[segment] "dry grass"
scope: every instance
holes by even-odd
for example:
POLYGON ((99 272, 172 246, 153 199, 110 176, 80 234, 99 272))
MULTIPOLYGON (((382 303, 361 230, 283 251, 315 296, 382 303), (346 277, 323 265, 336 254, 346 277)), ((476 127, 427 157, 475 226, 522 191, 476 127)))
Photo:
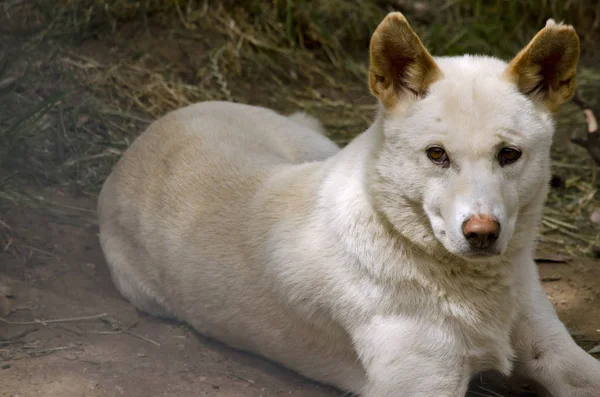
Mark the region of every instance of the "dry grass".
MULTIPOLYGON (((486 2, 474 0, 420 2, 404 1, 277 0, 248 2, 189 0, 61 0, 58 7, 52 1, 33 8, 25 2, 12 0, 0 12, 0 25, 5 33, 0 40, 0 210, 17 204, 41 205, 23 193, 26 184, 50 185, 94 196, 114 163, 144 126, 166 112, 197 101, 217 99, 253 103, 288 112, 301 108, 323 119, 333 139, 344 145, 369 124, 376 106, 366 87, 366 51, 370 34, 385 13, 395 7, 405 12, 434 55, 476 52, 507 57, 516 52, 550 16, 575 24, 582 36, 586 58, 596 58, 598 46, 591 38, 600 33, 600 6, 586 2, 550 0, 539 1, 517 0, 486 2)), ((565 108, 559 120, 559 133, 553 156, 555 172, 564 179, 564 186, 552 190, 542 228, 542 246, 573 255, 591 255, 593 246, 600 245, 597 226, 588 221, 591 213, 600 207, 596 169, 583 150, 568 143, 565 137, 584 131, 583 115, 571 106, 565 108)), ((600 71, 589 67, 580 73, 583 94, 592 104, 600 98, 600 71)), ((0 243, 8 241, 10 233, 0 227, 0 243)))

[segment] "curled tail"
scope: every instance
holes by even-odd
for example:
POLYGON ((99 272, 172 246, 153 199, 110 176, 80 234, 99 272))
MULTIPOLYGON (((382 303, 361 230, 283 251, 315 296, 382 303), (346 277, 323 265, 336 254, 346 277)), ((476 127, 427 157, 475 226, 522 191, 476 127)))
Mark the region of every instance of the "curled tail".
POLYGON ((304 112, 299 111, 292 114, 288 116, 288 118, 300 125, 306 127, 323 135, 326 135, 326 131, 324 127, 320 121, 316 118, 311 116, 304 112))

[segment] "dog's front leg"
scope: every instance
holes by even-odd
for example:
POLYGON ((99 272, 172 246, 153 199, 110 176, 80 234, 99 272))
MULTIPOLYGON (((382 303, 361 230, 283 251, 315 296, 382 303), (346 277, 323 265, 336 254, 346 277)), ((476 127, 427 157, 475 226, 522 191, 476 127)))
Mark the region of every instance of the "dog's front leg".
POLYGON ((600 397, 600 362, 576 345, 563 324, 559 319, 540 282, 536 264, 529 253, 522 253, 515 262, 520 288, 520 314, 516 321, 513 336, 513 343, 517 354, 516 373, 524 376, 536 382, 541 386, 553 397, 600 397))
POLYGON ((353 333, 354 344, 367 374, 367 382, 360 396, 369 397, 464 397, 471 374, 460 353, 460 345, 450 333, 425 322, 402 316, 376 316, 366 323, 356 328, 353 333))

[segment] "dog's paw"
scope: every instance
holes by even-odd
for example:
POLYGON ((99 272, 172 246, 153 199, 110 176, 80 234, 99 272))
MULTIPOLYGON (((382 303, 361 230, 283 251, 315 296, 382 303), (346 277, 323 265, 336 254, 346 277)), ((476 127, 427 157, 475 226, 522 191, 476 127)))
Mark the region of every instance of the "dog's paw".
POLYGON ((566 396, 573 397, 596 397, 600 396, 600 386, 596 387, 595 387, 583 390, 575 389, 573 389, 567 392, 568 393, 555 397, 568 397, 566 396))
POLYGON ((567 376, 564 383, 560 388, 560 392, 556 395, 551 397, 600 397, 600 361, 593 359, 591 359, 586 367, 580 367, 579 371, 574 371, 567 376))
POLYGON ((595 386, 587 387, 582 389, 578 387, 569 386, 567 387, 563 387, 560 392, 550 393, 549 391, 542 389, 536 389, 536 395, 539 397, 600 397, 600 386, 595 386))

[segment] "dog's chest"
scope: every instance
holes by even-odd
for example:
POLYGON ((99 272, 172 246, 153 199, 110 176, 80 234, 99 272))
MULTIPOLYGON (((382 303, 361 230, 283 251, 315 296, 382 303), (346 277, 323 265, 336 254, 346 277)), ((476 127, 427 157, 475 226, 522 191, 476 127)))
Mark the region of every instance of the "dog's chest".
POLYGON ((460 355, 465 359, 465 363, 473 373, 490 370, 495 370, 508 375, 512 369, 513 350, 509 339, 517 311, 517 295, 509 278, 500 277, 496 279, 481 278, 452 280, 407 281, 387 294, 389 307, 411 317, 418 316, 424 325, 430 324, 446 333, 447 339, 453 341, 455 353, 460 355))
POLYGON ((513 352, 510 340, 510 336, 517 310, 516 292, 507 278, 501 277, 496 280, 475 279, 453 285, 445 290, 446 293, 431 302, 435 306, 430 309, 446 319, 449 331, 454 335, 458 344, 457 349, 461 350, 473 372, 478 372, 486 370, 496 370, 507 375, 511 373, 513 352))
POLYGON ((467 318, 455 316, 450 317, 451 328, 457 339, 462 344, 462 348, 472 371, 477 372, 489 370, 495 370, 507 375, 511 374, 513 351, 510 339, 511 331, 516 313, 516 302, 508 297, 501 302, 496 300, 495 304, 479 305, 477 301, 470 303, 471 309, 474 315, 467 318))

